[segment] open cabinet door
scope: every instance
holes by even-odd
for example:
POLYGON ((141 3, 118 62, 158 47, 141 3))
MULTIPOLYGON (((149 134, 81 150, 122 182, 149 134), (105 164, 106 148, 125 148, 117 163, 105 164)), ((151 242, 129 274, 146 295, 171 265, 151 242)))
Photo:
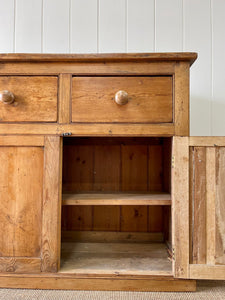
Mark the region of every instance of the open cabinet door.
POLYGON ((56 272, 59 262, 60 220, 61 198, 60 186, 61 182, 60 176, 61 172, 61 144, 60 137, 50 136, 4 136, 0 135, 0 211, 0 273, 25 273, 56 272))
POLYGON ((173 225, 172 231, 173 239, 173 266, 174 276, 178 278, 205 279, 225 279, 225 137, 173 137, 173 144, 172 188, 172 203, 173 225))

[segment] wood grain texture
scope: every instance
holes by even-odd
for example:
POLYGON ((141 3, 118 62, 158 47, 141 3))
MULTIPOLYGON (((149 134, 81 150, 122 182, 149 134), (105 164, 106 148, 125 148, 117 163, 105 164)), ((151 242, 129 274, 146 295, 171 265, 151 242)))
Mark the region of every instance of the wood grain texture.
POLYGON ((30 62, 45 61, 45 62, 49 61, 53 62, 62 61, 72 62, 73 61, 102 61, 106 60, 113 61, 131 61, 135 60, 146 61, 189 61, 192 63, 197 59, 197 53, 193 52, 176 52, 168 53, 162 52, 164 53, 121 53, 87 54, 32 54, 34 53, 26 54, 21 54, 14 53, 0 54, 0 61, 15 61, 30 62))
POLYGON ((153 194, 143 193, 75 193, 73 194, 63 194, 62 199, 62 205, 160 205, 171 205, 171 198, 170 194, 164 193, 153 194))
POLYGON ((102 206, 94 206, 93 209, 93 230, 100 231, 119 231, 120 229, 120 207, 118 206, 105 206, 100 205, 102 206))
POLYGON ((70 133, 74 136, 80 135, 78 136, 173 136, 175 132, 174 125, 170 123, 160 124, 95 124, 95 126, 92 124, 67 124, 63 125, 59 124, 23 124, 17 123, 16 126, 13 124, 0 124, 0 134, 14 134, 18 135, 25 134, 30 134, 37 135, 35 134, 50 135, 61 135, 65 133, 70 133))
POLYGON ((173 291, 196 291, 196 282, 193 280, 183 280, 175 279, 171 276, 149 276, 149 278, 145 278, 137 280, 122 278, 119 277, 115 278, 88 278, 83 276, 76 278, 69 276, 70 275, 65 276, 59 275, 49 276, 43 275, 39 277, 34 276, 30 275, 24 275, 19 277, 13 276, 9 277, 5 276, 1 276, 0 286, 4 288, 16 288, 50 289, 79 290, 84 290, 127 291, 166 291, 164 292, 173 291))
POLYGON ((71 104, 71 75, 69 74, 60 74, 59 77, 59 112, 58 110, 59 115, 58 120, 60 124, 70 123, 70 119, 71 107, 70 102, 71 104))
POLYGON ((173 110, 172 103, 172 78, 168 77, 92 77, 73 77, 72 96, 72 122, 104 122, 155 123, 172 122, 172 114, 173 110), (127 91, 129 99, 128 103, 124 105, 117 105, 114 100, 116 93, 120 90, 127 91))
POLYGON ((188 137, 173 137, 173 145, 172 147, 173 151, 172 155, 174 158, 174 162, 172 170, 172 221, 172 243, 174 251, 173 271, 174 276, 178 278, 189 278, 189 152, 188 137))
POLYGON ((216 199, 215 203, 216 231, 215 260, 215 264, 218 264, 225 265, 225 183, 225 147, 220 147, 216 149, 216 199))
POLYGON ((223 265, 213 265, 195 264, 191 264, 190 267, 190 278, 197 279, 202 279, 221 280, 225 280, 225 266, 223 265))
POLYGON ((0 273, 20 273, 24 274, 25 273, 29 274, 36 273, 40 273, 41 269, 41 258, 37 258, 29 257, 30 258, 24 257, 0 257, 0 273))
POLYGON ((175 68, 174 89, 174 106, 175 104, 174 113, 175 131, 175 135, 182 136, 189 136, 189 64, 185 62, 180 62, 178 63, 177 63, 175 68))
POLYGON ((216 233, 216 214, 215 210, 217 208, 215 207, 216 201, 216 151, 215 147, 207 147, 206 150, 206 250, 207 252, 206 261, 208 265, 215 265, 215 259, 216 233))
POLYGON ((38 135, 34 136, 24 135, 17 136, 13 135, 6 136, 0 135, 0 146, 44 146, 44 136, 38 135))
POLYGON ((191 225, 192 229, 192 263, 197 264, 206 264, 206 151, 205 147, 193 147, 193 158, 191 162, 193 164, 192 169, 193 167, 193 174, 190 174, 190 181, 192 181, 191 185, 193 190, 192 199, 190 199, 192 206, 192 221, 191 225))
POLYGON ((99 243, 116 243, 120 242, 131 243, 140 243, 159 242, 163 242, 163 233, 161 232, 130 232, 108 231, 71 231, 67 230, 69 231, 62 231, 62 242, 87 242, 92 243, 90 242, 99 243))
POLYGON ((61 168, 60 164, 61 162, 61 154, 62 148, 61 141, 60 137, 54 136, 45 137, 45 151, 44 164, 43 207, 42 236, 42 261, 41 268, 42 272, 56 272, 58 268, 60 256, 60 251, 58 241, 60 240, 61 224, 61 193, 60 186, 61 176, 60 172, 61 168))
POLYGON ((0 255, 3 257, 28 257, 41 257, 41 251, 42 205, 43 164, 43 149, 40 147, 21 147, 17 146, 13 147, 8 147, 0 147, 0 162, 1 166, 0 179, 1 184, 0 189, 1 206, 0 225, 0 230, 2 234, 0 236, 0 255))
POLYGON ((57 122, 57 77, 29 76, 2 76, 0 79, 0 90, 8 90, 14 94, 15 98, 15 102, 9 105, 6 105, 0 102, 0 123, 5 122, 57 122))

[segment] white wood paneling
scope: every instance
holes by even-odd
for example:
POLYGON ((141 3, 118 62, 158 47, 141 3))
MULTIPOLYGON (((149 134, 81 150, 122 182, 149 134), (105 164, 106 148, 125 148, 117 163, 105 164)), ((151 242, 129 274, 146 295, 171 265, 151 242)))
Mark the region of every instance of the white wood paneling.
POLYGON ((68 53, 70 47, 69 43, 70 29, 70 0, 43 0, 43 52, 48 53, 68 53))
POLYGON ((38 53, 42 51, 42 34, 41 30, 42 22, 42 1, 32 0, 17 0, 16 3, 15 31, 15 52, 27 52, 34 53, 34 52, 38 53))
POLYGON ((191 85, 190 112, 191 119, 190 127, 191 135, 211 135, 211 110, 212 80, 211 73, 212 69, 211 50, 211 17, 210 0, 185 0, 184 3, 184 51, 194 51, 198 52, 199 57, 191 69, 191 78, 190 87, 191 85))
POLYGON ((155 48, 156 52, 177 52, 182 51, 182 30, 183 26, 182 21, 182 0, 156 0, 155 3, 155 48))
POLYGON ((212 30, 213 42, 212 46, 213 56, 213 71, 212 75, 213 81, 213 90, 212 113, 212 135, 225 135, 225 0, 217 0, 212 2, 212 19, 213 23, 212 30))
POLYGON ((154 12, 155 5, 154 4, 154 0, 142 0, 140 6, 140 0, 128 0, 127 5, 127 52, 150 52, 154 51, 154 17, 155 10, 154 12))
POLYGON ((97 52, 97 35, 98 25, 97 27, 98 22, 97 18, 98 14, 98 0, 72 0, 71 5, 71 53, 93 53, 97 52))
POLYGON ((0 0, 0 51, 1 53, 8 52, 14 52, 14 0, 0 0))
POLYGON ((126 52, 126 0, 99 0, 99 52, 106 52, 104 53, 113 52, 126 52))

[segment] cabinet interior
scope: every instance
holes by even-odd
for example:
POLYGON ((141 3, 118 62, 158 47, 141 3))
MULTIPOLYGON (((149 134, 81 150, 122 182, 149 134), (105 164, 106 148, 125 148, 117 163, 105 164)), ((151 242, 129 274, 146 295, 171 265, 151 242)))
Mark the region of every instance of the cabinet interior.
POLYGON ((171 138, 125 137, 66 137, 63 141, 62 207, 61 262, 60 272, 69 273, 88 273, 93 274, 110 273, 129 274, 152 274, 167 275, 172 273, 171 252, 171 138))

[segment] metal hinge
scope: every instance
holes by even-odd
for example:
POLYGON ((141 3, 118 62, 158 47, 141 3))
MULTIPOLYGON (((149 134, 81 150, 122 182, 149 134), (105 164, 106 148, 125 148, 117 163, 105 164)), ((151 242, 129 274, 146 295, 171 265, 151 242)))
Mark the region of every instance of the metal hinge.
POLYGON ((176 249, 172 248, 172 260, 175 260, 175 250, 176 249))
POLYGON ((176 167, 175 166, 175 156, 172 156, 172 168, 176 167))
POLYGON ((63 133, 62 136, 71 136, 73 134, 70 132, 65 132, 67 133, 63 133))

